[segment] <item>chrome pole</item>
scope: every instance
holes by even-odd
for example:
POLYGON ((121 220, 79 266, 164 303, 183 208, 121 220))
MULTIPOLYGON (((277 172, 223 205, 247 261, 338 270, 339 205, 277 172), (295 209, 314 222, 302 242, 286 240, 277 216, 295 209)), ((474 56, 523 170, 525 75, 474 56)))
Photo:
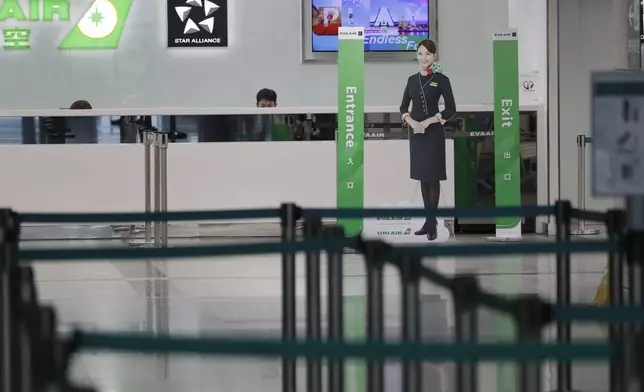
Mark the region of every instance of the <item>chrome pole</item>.
MULTIPOLYGON (((577 180, 578 192, 578 208, 581 210, 585 210, 586 206, 586 145, 592 141, 591 138, 584 135, 577 135, 578 159, 578 176, 577 180)), ((571 235, 598 235, 600 230, 587 228, 584 220, 580 218, 577 222, 577 227, 571 230, 571 235)))
MULTIPOLYGON (((168 133, 160 133, 159 160, 160 181, 159 190, 160 210, 164 213, 168 211, 167 166, 168 133)), ((166 248, 168 244, 168 220, 161 220, 161 245, 166 248)))
MULTIPOLYGON (((151 147, 153 143, 153 133, 148 130, 143 130, 141 134, 144 151, 144 203, 145 213, 148 214, 152 212, 151 165, 151 147)), ((132 246, 148 246, 153 245, 152 223, 150 219, 146 219, 143 226, 144 234, 144 240, 133 239, 128 243, 132 246)))
MULTIPOLYGON (((160 150, 161 142, 161 134, 158 132, 154 132, 153 135, 154 161, 154 213, 161 213, 161 170, 160 166, 161 154, 160 150)), ((160 247, 162 234, 161 222, 158 219, 154 221, 154 243, 155 247, 160 247)))
MULTIPOLYGON (((151 155, 152 133, 146 129, 143 133, 144 155, 144 176, 145 186, 144 190, 145 194, 145 213, 152 213, 151 176, 151 155)), ((145 242, 149 245, 152 241, 152 223, 150 219, 145 220, 145 242)))

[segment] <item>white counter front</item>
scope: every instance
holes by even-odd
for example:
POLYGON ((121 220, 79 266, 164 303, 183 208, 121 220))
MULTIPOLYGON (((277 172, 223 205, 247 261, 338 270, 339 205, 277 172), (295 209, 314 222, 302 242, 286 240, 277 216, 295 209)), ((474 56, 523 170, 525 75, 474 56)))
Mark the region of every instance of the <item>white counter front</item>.
MULTIPOLYGON (((248 142, 171 144, 168 149, 168 205, 170 211, 275 207, 284 202, 294 202, 304 207, 336 207, 336 146, 334 141, 315 141, 311 142, 248 142)), ((144 195, 143 145, 94 145, 36 145, 0 146, 0 205, 21 212, 107 212, 144 211, 144 195)), ((409 153, 407 140, 374 140, 365 142, 365 207, 387 206, 408 203, 414 206, 423 206, 418 183, 409 179, 409 153)), ((448 139, 446 147, 448 180, 442 183, 441 206, 454 207, 453 156, 453 142, 448 139)))

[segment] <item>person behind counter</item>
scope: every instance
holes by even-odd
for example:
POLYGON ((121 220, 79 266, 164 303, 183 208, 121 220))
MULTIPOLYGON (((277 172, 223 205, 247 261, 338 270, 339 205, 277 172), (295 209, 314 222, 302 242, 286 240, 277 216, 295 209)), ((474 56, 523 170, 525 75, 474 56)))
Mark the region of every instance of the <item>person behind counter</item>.
MULTIPOLYGON (((85 143, 97 143, 97 132, 95 128, 90 126, 86 131, 78 135, 72 132, 70 128, 69 120, 64 117, 40 117, 41 143, 46 144, 64 144, 67 142, 76 144, 85 143)), ((77 100, 70 105, 70 109, 75 110, 92 110, 91 104, 85 100, 77 100)))
POLYGON ((267 88, 263 88, 257 92, 256 97, 256 106, 262 108, 268 108, 277 106, 277 95, 275 91, 267 88))
MULTIPOLYGON (((425 39, 418 44, 417 51, 417 57, 420 67, 420 71, 409 76, 404 91, 400 111, 403 121, 410 126, 412 131, 409 136, 410 150, 410 178, 419 181, 425 209, 430 210, 438 208, 440 193, 440 181, 447 180, 445 149, 446 141, 445 130, 443 124, 456 114, 456 106, 449 78, 441 72, 440 65, 435 61, 437 52, 436 44, 431 39, 425 39), (439 100, 443 96, 445 107, 444 111, 439 111, 439 100), (412 107, 410 112, 410 102, 412 107)), ((427 235, 428 240, 433 242, 437 237, 437 222, 435 218, 428 218, 422 228, 414 233, 418 235, 427 235)))

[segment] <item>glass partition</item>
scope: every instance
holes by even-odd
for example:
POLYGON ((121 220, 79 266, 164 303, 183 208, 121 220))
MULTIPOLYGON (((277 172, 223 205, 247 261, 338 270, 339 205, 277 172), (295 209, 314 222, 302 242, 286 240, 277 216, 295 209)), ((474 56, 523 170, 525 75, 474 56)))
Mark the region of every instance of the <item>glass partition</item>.
MULTIPOLYGON (((335 139, 337 128, 337 114, 312 114, 270 115, 209 115, 187 116, 148 116, 126 117, 113 116, 91 117, 0 117, 0 144, 104 144, 139 143, 142 130, 150 129, 168 133, 170 141, 176 143, 248 142, 330 141, 335 139)), ((445 125, 448 139, 464 137, 486 140, 480 148, 484 155, 493 139, 492 127, 492 112, 459 113, 445 125)), ((396 113, 366 113, 365 118, 365 140, 394 140, 407 139, 409 130, 401 123, 400 114, 396 113)), ((529 125, 534 115, 530 113, 522 113, 522 140, 529 135, 536 138, 536 128, 529 125)))
MULTIPOLYGON (((0 144, 105 144, 136 143, 141 139, 136 135, 146 129, 151 129, 169 133, 170 142, 245 142, 334 140, 337 128, 337 114, 256 115, 223 115, 128 117, 0 117, 0 144)), ((365 116, 365 136, 366 140, 377 139, 403 139, 407 137, 407 130, 402 128, 399 113, 372 113, 365 116)))

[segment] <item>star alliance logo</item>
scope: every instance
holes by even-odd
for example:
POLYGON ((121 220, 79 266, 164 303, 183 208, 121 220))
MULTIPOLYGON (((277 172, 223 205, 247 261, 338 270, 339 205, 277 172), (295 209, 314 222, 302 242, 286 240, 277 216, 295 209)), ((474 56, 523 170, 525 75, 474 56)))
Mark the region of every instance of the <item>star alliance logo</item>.
POLYGON ((177 47, 218 46, 227 46, 227 0, 168 0, 168 47, 177 47))
MULTIPOLYGON (((214 30, 214 17, 210 17, 220 8, 217 4, 207 0, 203 0, 203 5, 201 0, 189 0, 186 2, 188 6, 176 6, 175 10, 182 22, 185 22, 184 34, 193 34, 198 32, 200 27, 207 31, 208 33, 213 34, 214 30), (190 18, 192 12, 194 7, 202 8, 205 18, 197 24, 190 18)), ((192 15, 195 17, 199 17, 199 15, 192 15)))

